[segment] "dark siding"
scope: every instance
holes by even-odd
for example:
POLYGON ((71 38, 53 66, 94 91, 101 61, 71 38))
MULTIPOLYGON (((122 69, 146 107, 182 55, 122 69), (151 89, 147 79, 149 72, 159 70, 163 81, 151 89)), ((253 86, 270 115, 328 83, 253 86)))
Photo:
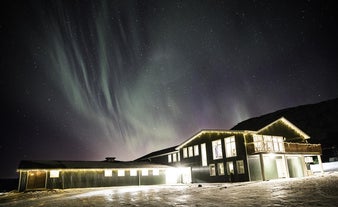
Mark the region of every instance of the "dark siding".
POLYGON ((214 133, 209 133, 203 134, 199 137, 190 142, 186 147, 197 145, 199 146, 199 154, 200 155, 186 158, 183 158, 183 149, 180 149, 181 156, 181 162, 183 166, 192 166, 192 183, 207 182, 233 182, 247 181, 249 180, 247 164, 246 155, 246 151, 244 141, 244 134, 222 133, 214 133), (237 156, 235 157, 226 158, 224 138, 229 137, 234 135, 235 137, 237 156), (221 139, 222 147, 223 159, 213 160, 212 141, 216 140, 221 139), (203 143, 206 143, 206 147, 207 157, 208 166, 202 166, 201 155, 201 149, 200 145, 203 143), (234 170, 234 175, 232 176, 228 175, 226 168, 226 163, 233 160, 234 170), (245 174, 238 174, 236 163, 237 160, 243 160, 245 174), (217 163, 224 163, 224 175, 219 175, 217 169, 217 163), (210 176, 209 165, 211 164, 215 164, 216 172, 216 176, 210 176))

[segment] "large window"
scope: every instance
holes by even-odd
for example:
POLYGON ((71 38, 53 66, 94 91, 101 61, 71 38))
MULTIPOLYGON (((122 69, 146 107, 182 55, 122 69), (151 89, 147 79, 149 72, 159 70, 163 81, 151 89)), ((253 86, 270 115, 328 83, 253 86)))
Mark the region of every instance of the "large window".
POLYGON ((194 156, 198 156, 199 154, 199 149, 198 145, 194 145, 194 156))
POLYGON ((209 166, 210 176, 215 176, 216 174, 215 164, 210 164, 209 166))
POLYGON ((172 155, 170 153, 168 156, 168 163, 171 163, 172 161, 172 155))
POLYGON ((218 175, 224 175, 224 164, 222 163, 217 163, 217 167, 218 175))
POLYGON ((236 145, 235 140, 235 136, 232 136, 224 139, 225 143, 226 158, 227 157, 232 157, 237 156, 236 145))
POLYGON ((188 156, 187 148, 183 148, 183 158, 187 158, 188 156))
POLYGON ((214 161, 216 159, 221 159, 223 158, 222 151, 222 146, 220 138, 219 140, 212 141, 213 157, 214 161))
POLYGON ((188 149, 188 155, 189 157, 193 157, 194 156, 193 153, 193 146, 189 146, 188 149))
POLYGON ((201 145, 201 158, 202 166, 207 166, 207 157, 206 148, 206 144, 204 143, 202 144, 201 145))
POLYGON ((245 173, 244 164, 243 160, 238 160, 237 162, 236 160, 237 173, 240 174, 244 174, 245 173))
POLYGON ((234 174, 234 166, 232 161, 226 163, 227 165, 227 174, 229 175, 234 174))
POLYGON ((173 162, 177 162, 177 154, 175 153, 171 155, 173 156, 173 162))
POLYGON ((285 150, 284 146, 283 137, 279 136, 263 135, 256 135, 258 134, 254 135, 253 134, 253 138, 255 150, 257 152, 284 152, 285 150))

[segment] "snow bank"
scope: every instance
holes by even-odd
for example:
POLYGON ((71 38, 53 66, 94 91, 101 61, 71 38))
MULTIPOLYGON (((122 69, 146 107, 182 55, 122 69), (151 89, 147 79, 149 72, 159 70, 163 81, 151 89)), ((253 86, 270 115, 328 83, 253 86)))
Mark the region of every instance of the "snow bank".
MULTIPOLYGON (((323 164, 323 168, 324 172, 337 171, 338 171, 338 160, 337 162, 333 162, 321 163, 323 164)), ((315 173, 321 172, 319 164, 313 164, 315 165, 310 165, 311 171, 315 173)))

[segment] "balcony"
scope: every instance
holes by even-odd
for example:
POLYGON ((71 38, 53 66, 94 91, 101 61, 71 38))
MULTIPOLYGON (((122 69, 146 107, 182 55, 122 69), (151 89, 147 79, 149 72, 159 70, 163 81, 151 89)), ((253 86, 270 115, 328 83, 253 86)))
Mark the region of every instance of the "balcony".
POLYGON ((252 142, 247 144, 247 152, 249 155, 259 153, 271 153, 269 152, 278 153, 307 154, 312 154, 317 155, 322 154, 322 149, 320 144, 314 144, 300 143, 296 143, 284 142, 284 149, 281 148, 281 147, 276 150, 270 145, 266 144, 260 142, 259 144, 252 142))

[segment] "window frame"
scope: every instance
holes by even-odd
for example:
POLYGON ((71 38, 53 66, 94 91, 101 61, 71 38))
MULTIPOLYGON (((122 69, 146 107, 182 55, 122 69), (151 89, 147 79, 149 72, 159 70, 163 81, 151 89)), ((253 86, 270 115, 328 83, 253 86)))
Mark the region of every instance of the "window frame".
POLYGON ((223 159, 222 144, 221 139, 216 140, 212 141, 212 146, 213 160, 223 159))

